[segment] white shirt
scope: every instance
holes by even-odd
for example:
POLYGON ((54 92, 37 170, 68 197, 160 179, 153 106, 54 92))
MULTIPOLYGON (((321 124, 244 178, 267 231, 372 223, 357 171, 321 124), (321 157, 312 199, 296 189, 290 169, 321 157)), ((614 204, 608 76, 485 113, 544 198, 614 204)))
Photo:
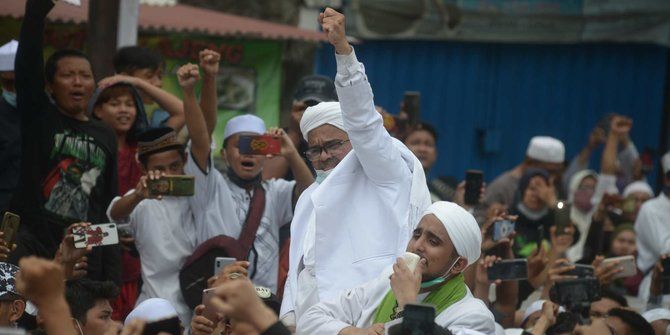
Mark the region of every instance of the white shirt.
POLYGON ((384 128, 381 117, 374 108, 373 95, 363 67, 353 52, 349 55, 336 55, 338 72, 335 81, 343 116, 344 126, 352 146, 352 151, 345 156, 322 183, 314 183, 302 193, 296 205, 291 231, 290 266, 282 304, 281 318, 295 312, 297 318, 312 305, 313 297, 321 301, 338 296, 342 291, 362 284, 375 277, 387 266, 393 263, 396 257, 404 252, 413 229, 418 222, 423 212, 431 203, 424 173, 420 163, 410 150, 397 140, 392 138, 384 128), (301 264, 313 267, 313 273, 309 276, 303 276, 301 264), (297 306, 302 301, 308 303, 303 306, 297 306))
POLYGON ((637 264, 639 269, 644 272, 652 268, 653 266, 663 254, 670 252, 670 226, 669 222, 670 214, 670 199, 662 192, 659 196, 644 203, 639 212, 635 225, 635 229, 637 237, 637 247, 638 253, 637 264))
MULTIPOLYGON (((222 235, 239 238, 249 210, 250 201, 253 193, 239 187, 213 167, 210 161, 210 172, 206 175, 201 171, 196 171, 196 197, 206 206, 196 209, 196 218, 207 224, 200 226, 196 240, 198 245, 215 236, 222 235)), ((265 192, 265 206, 263 214, 249 258, 250 264, 249 274, 254 284, 269 288, 275 294, 277 289, 279 252, 279 228, 291 222, 293 215, 292 201, 295 181, 288 181, 281 179, 274 179, 261 182, 265 192)))
MULTIPOLYGON (((148 298, 162 298, 168 300, 176 308, 183 325, 188 326, 191 320, 192 312, 185 302, 182 295, 179 280, 179 273, 185 261, 192 253, 196 246, 195 236, 196 228, 192 207, 195 197, 165 197, 161 200, 145 199, 138 204, 128 218, 117 220, 113 220, 110 214, 111 208, 122 197, 116 197, 108 206, 107 214, 111 221, 119 224, 129 223, 133 231, 136 246, 140 256, 141 264, 141 273, 143 282, 137 305, 148 298)), ((185 168, 185 174, 192 175, 199 170, 193 159, 188 159, 185 168)), ((126 195, 136 191, 130 190, 126 195)))
MULTIPOLYGON (((343 329, 350 326, 365 328, 372 326, 376 312, 386 294, 391 290, 389 276, 393 270, 388 269, 378 277, 358 287, 348 290, 335 299, 321 302, 311 307, 298 321, 297 334, 337 334, 343 329)), ((492 314, 481 300, 474 298, 468 289, 465 297, 453 304, 436 316, 435 322, 440 326, 448 329, 454 333, 464 330, 474 330, 486 334, 492 334, 496 332, 494 318, 492 314)), ((417 297, 417 303, 421 302, 428 294, 424 294, 417 297)))

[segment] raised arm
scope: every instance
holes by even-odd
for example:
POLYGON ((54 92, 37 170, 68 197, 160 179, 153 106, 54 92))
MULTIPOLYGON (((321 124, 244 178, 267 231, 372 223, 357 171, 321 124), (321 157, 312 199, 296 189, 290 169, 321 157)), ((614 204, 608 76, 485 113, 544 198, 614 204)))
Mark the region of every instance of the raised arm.
POLYGON ((181 100, 167 91, 155 86, 143 79, 131 76, 118 74, 104 79, 99 82, 98 86, 102 88, 114 85, 121 82, 131 84, 149 96, 168 112, 170 116, 166 122, 167 126, 173 128, 177 133, 183 128, 185 121, 184 112, 181 100))
POLYGON ((372 90, 365 74, 364 66, 357 59, 354 51, 347 41, 344 28, 345 22, 345 16, 328 7, 320 16, 319 20, 328 37, 329 42, 336 48, 337 73, 335 83, 342 110, 344 125, 354 150, 365 171, 366 175, 377 184, 388 184, 395 183, 411 176, 410 165, 404 161, 399 150, 393 142, 394 141, 383 126, 382 117, 375 109, 372 90))
POLYGON ((54 6, 54 3, 50 0, 28 0, 26 3, 25 13, 21 27, 18 48, 15 63, 15 81, 17 97, 18 110, 23 113, 22 119, 29 121, 35 120, 45 111, 44 107, 47 101, 44 89, 43 38, 45 26, 45 19, 47 15, 54 6))
MULTIPOLYGON (((200 78, 197 65, 189 63, 181 67, 177 73, 179 83, 182 88, 184 93, 183 108, 186 112, 186 120, 187 126, 191 139, 191 153, 196 163, 202 171, 207 171, 210 154, 210 137, 207 128, 206 122, 199 104, 197 103, 194 89, 195 85, 200 78)), ((214 82, 209 83, 213 86, 214 82)))
POLYGON ((214 51, 206 49, 199 53, 200 67, 203 73, 203 85, 201 91, 200 106, 205 119, 209 136, 211 136, 216 126, 217 120, 217 100, 216 77, 219 71, 220 54, 214 51))

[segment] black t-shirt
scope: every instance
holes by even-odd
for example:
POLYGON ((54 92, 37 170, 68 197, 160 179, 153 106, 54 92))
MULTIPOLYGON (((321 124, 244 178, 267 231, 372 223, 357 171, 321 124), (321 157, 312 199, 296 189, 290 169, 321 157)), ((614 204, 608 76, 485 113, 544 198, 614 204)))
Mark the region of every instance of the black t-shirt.
POLYGON ((16 108, 9 104, 4 98, 0 98, 0 122, 3 126, 3 130, 0 133, 0 162, 2 162, 0 169, 0 214, 9 208, 10 201, 17 185, 20 173, 20 157, 21 153, 20 126, 19 115, 16 108))
MULTIPOLYGON (((54 253, 63 238, 64 229, 71 223, 80 222, 107 223, 106 208, 117 193, 117 146, 115 132, 101 121, 90 118, 86 121, 80 121, 61 113, 44 91, 43 49, 42 45, 45 17, 54 5, 50 0, 28 0, 22 25, 15 66, 18 109, 21 116, 22 148, 21 178, 11 207, 21 215, 21 229, 39 242, 49 254, 54 253)), ((116 268, 121 260, 111 256, 110 260, 99 259, 103 264, 90 264, 99 272, 94 279, 116 279, 116 269, 110 272, 106 267, 116 268)), ((27 245, 29 255, 33 248, 27 245)), ((108 249, 97 251, 104 253, 108 249)))

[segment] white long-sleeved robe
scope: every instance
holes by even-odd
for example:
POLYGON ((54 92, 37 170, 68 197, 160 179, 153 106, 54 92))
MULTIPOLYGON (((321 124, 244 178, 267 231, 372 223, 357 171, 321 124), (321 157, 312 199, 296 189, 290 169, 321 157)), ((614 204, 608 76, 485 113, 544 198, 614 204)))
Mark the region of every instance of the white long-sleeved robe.
POLYGON ((651 279, 651 270, 662 254, 670 252, 670 224, 667 222, 670 217, 670 200, 663 192, 659 196, 644 203, 640 210, 635 224, 637 251, 638 251, 637 264, 638 268, 644 272, 650 271, 642 282, 640 286, 638 297, 644 301, 648 298, 651 279))
POLYGON ((291 229, 290 264, 280 316, 284 317, 291 312, 295 312, 296 319, 314 303, 335 297, 342 291, 362 284, 374 278, 404 252, 412 231, 420 219, 422 213, 431 203, 424 173, 420 163, 410 150, 399 141, 391 137, 383 126, 382 118, 375 110, 372 91, 362 66, 353 52, 349 55, 336 55, 338 69, 335 83, 342 111, 344 125, 353 150, 338 164, 321 184, 315 183, 302 193, 295 208, 291 229), (298 284, 305 249, 313 248, 313 266, 309 283, 298 284), (311 237, 305 243, 310 221, 314 224, 311 237), (307 301, 299 300, 301 295, 313 297, 307 301), (303 292, 305 287, 309 287, 307 295, 303 292))
MULTIPOLYGON (((370 281, 361 286, 348 290, 335 299, 321 302, 311 307, 298 321, 297 334, 337 334, 343 329, 350 326, 365 328, 372 326, 375 314, 383 299, 391 288, 389 277, 392 270, 388 269, 377 278, 370 281)), ((482 301, 473 297, 468 289, 466 296, 437 315, 435 321, 440 326, 446 328, 455 334, 463 330, 474 330, 486 334, 496 334, 494 317, 482 301)))

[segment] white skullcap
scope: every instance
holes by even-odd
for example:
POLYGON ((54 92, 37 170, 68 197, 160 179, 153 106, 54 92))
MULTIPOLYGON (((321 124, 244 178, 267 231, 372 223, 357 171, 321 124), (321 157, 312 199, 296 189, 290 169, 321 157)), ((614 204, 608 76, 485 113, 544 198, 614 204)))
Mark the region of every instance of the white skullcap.
POLYGON ((548 163, 563 163, 565 159, 565 149, 564 145, 560 140, 547 136, 534 136, 530 141, 526 153, 527 157, 540 161, 548 163))
POLYGON ((166 319, 179 316, 176 310, 168 300, 160 298, 150 298, 137 305, 128 315, 125 320, 124 325, 135 319, 139 319, 150 322, 166 319))
POLYGON ((308 138, 308 132, 325 124, 329 124, 346 132, 344 128, 344 122, 342 116, 341 108, 339 102, 322 102, 314 106, 307 108, 303 114, 300 123, 300 129, 306 141, 308 138))
POLYGON ((631 193, 638 192, 642 192, 647 194, 651 197, 654 197, 654 192, 650 185, 647 182, 643 181, 636 181, 626 186, 626 187, 623 192, 623 196, 624 198, 628 197, 631 193))
MULTIPOLYGON (((522 324, 527 320, 530 315, 534 313, 542 310, 543 305, 546 300, 538 300, 534 302, 531 305, 525 309, 524 315, 522 319, 522 324)), ((559 306, 559 313, 561 312, 565 312, 565 309, 561 306, 559 306)))
POLYGON ((14 66, 15 58, 17 51, 18 47, 18 43, 16 40, 12 40, 0 47, 0 71, 4 72, 7 71, 14 71, 14 66))
POLYGON ((224 140, 233 135, 240 133, 254 133, 260 135, 266 133, 266 128, 265 124, 263 120, 257 116, 249 114, 245 114, 243 115, 237 116, 230 119, 226 124, 224 131, 224 140))
POLYGON ((669 150, 662 158, 662 166, 664 174, 668 173, 670 170, 670 152, 669 150))
POLYGON ((422 215, 433 214, 442 222, 459 256, 466 258, 468 262, 468 266, 476 262, 480 258, 482 241, 481 230, 474 217, 467 211, 458 205, 452 202, 442 201, 438 201, 429 206, 422 215))
POLYGON ((642 314, 643 318, 648 322, 651 323, 655 321, 662 320, 670 320, 670 310, 663 308, 658 308, 650 310, 649 310, 643 313, 642 314))

